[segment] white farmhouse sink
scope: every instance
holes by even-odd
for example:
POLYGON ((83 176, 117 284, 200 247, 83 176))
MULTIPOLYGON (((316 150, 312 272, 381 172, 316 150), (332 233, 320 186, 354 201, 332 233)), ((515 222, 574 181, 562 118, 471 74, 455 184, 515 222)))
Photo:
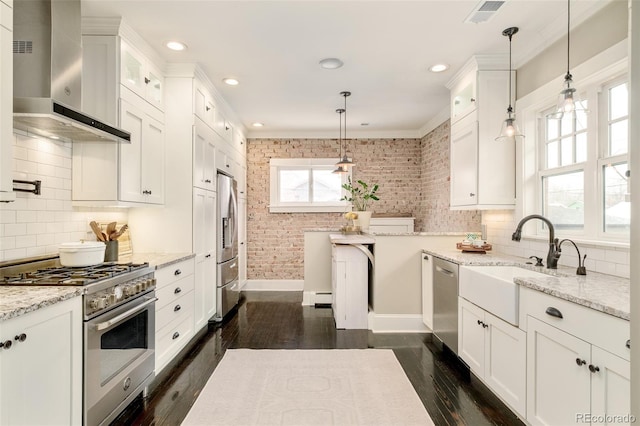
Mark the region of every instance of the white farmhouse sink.
POLYGON ((460 266, 459 271, 459 296, 462 297, 496 316, 514 325, 518 325, 519 286, 513 282, 515 277, 546 277, 545 274, 515 266, 460 266))

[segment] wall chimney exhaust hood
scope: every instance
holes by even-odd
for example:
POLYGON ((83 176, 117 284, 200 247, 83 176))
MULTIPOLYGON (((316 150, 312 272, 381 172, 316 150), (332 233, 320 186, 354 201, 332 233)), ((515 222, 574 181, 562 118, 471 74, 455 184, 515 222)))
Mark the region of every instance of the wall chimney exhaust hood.
POLYGON ((132 142, 130 133, 102 122, 82 112, 81 103, 82 50, 81 37, 81 7, 80 0, 14 0, 13 52, 14 74, 14 128, 32 134, 65 141, 88 142, 132 142))

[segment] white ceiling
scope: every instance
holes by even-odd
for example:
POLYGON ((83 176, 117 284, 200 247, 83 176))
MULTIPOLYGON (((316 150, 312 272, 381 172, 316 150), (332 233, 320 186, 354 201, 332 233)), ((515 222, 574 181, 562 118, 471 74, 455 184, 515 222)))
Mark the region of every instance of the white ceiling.
MULTIPOLYGON (((515 67, 525 62, 549 44, 566 35, 567 2, 563 0, 508 0, 489 21, 477 24, 463 22, 481 1, 473 0, 368 1, 329 0, 319 1, 293 0, 289 1, 145 0, 82 0, 83 16, 120 16, 168 62, 198 62, 252 137, 338 137, 338 114, 334 111, 345 102, 339 93, 345 90, 353 92, 347 101, 347 129, 349 137, 422 137, 425 129, 448 108, 448 90, 444 85, 473 54, 508 53, 508 39, 501 34, 504 28, 518 26, 521 31, 513 37, 513 59, 515 67), (318 62, 325 57, 337 57, 345 62, 342 68, 331 70, 321 69, 318 62), (171 52, 163 45, 172 38, 188 44, 187 52, 171 52), (450 70, 439 74, 428 72, 429 66, 441 62, 449 64, 450 70), (236 77, 241 84, 233 87, 221 83, 224 77, 236 77), (250 126, 257 120, 266 126, 258 130, 250 126)), ((572 26, 576 25, 612 0, 573 0, 571 4, 572 26)))

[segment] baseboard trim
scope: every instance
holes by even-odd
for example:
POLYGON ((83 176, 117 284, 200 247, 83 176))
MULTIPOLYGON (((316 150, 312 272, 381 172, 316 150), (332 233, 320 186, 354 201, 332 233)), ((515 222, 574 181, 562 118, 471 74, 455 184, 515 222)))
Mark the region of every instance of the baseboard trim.
POLYGON ((428 333, 432 331, 424 325, 421 314, 377 314, 371 310, 368 314, 368 327, 372 332, 391 333, 428 333))
POLYGON ((303 295, 302 306, 313 306, 317 304, 332 304, 332 293, 330 292, 303 291, 303 295))
POLYGON ((303 289, 304 280, 247 280, 245 284, 242 288, 242 291, 302 291, 303 289))

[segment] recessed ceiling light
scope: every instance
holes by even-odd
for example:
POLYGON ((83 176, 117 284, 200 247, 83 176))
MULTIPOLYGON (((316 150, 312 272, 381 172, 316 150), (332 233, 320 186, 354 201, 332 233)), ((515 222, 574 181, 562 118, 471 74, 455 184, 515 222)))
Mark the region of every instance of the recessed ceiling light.
POLYGON ((172 50, 177 51, 181 51, 186 50, 187 46, 185 44, 178 41, 169 41, 168 43, 167 41, 166 47, 172 50))
POLYGON ((254 127, 263 127, 264 125, 264 124, 260 122, 256 122, 251 125, 254 127))
POLYGON ((436 73, 442 72, 448 69, 450 67, 446 64, 435 64, 429 68, 430 71, 436 73))
POLYGON ((335 69, 339 68, 343 66, 343 63, 340 59, 336 58, 324 58, 326 59, 322 59, 319 63, 322 68, 327 69, 335 69))
POLYGON ((223 82, 228 85, 234 86, 239 84, 239 82, 237 79, 233 78, 226 78, 222 80, 224 81, 223 82))

